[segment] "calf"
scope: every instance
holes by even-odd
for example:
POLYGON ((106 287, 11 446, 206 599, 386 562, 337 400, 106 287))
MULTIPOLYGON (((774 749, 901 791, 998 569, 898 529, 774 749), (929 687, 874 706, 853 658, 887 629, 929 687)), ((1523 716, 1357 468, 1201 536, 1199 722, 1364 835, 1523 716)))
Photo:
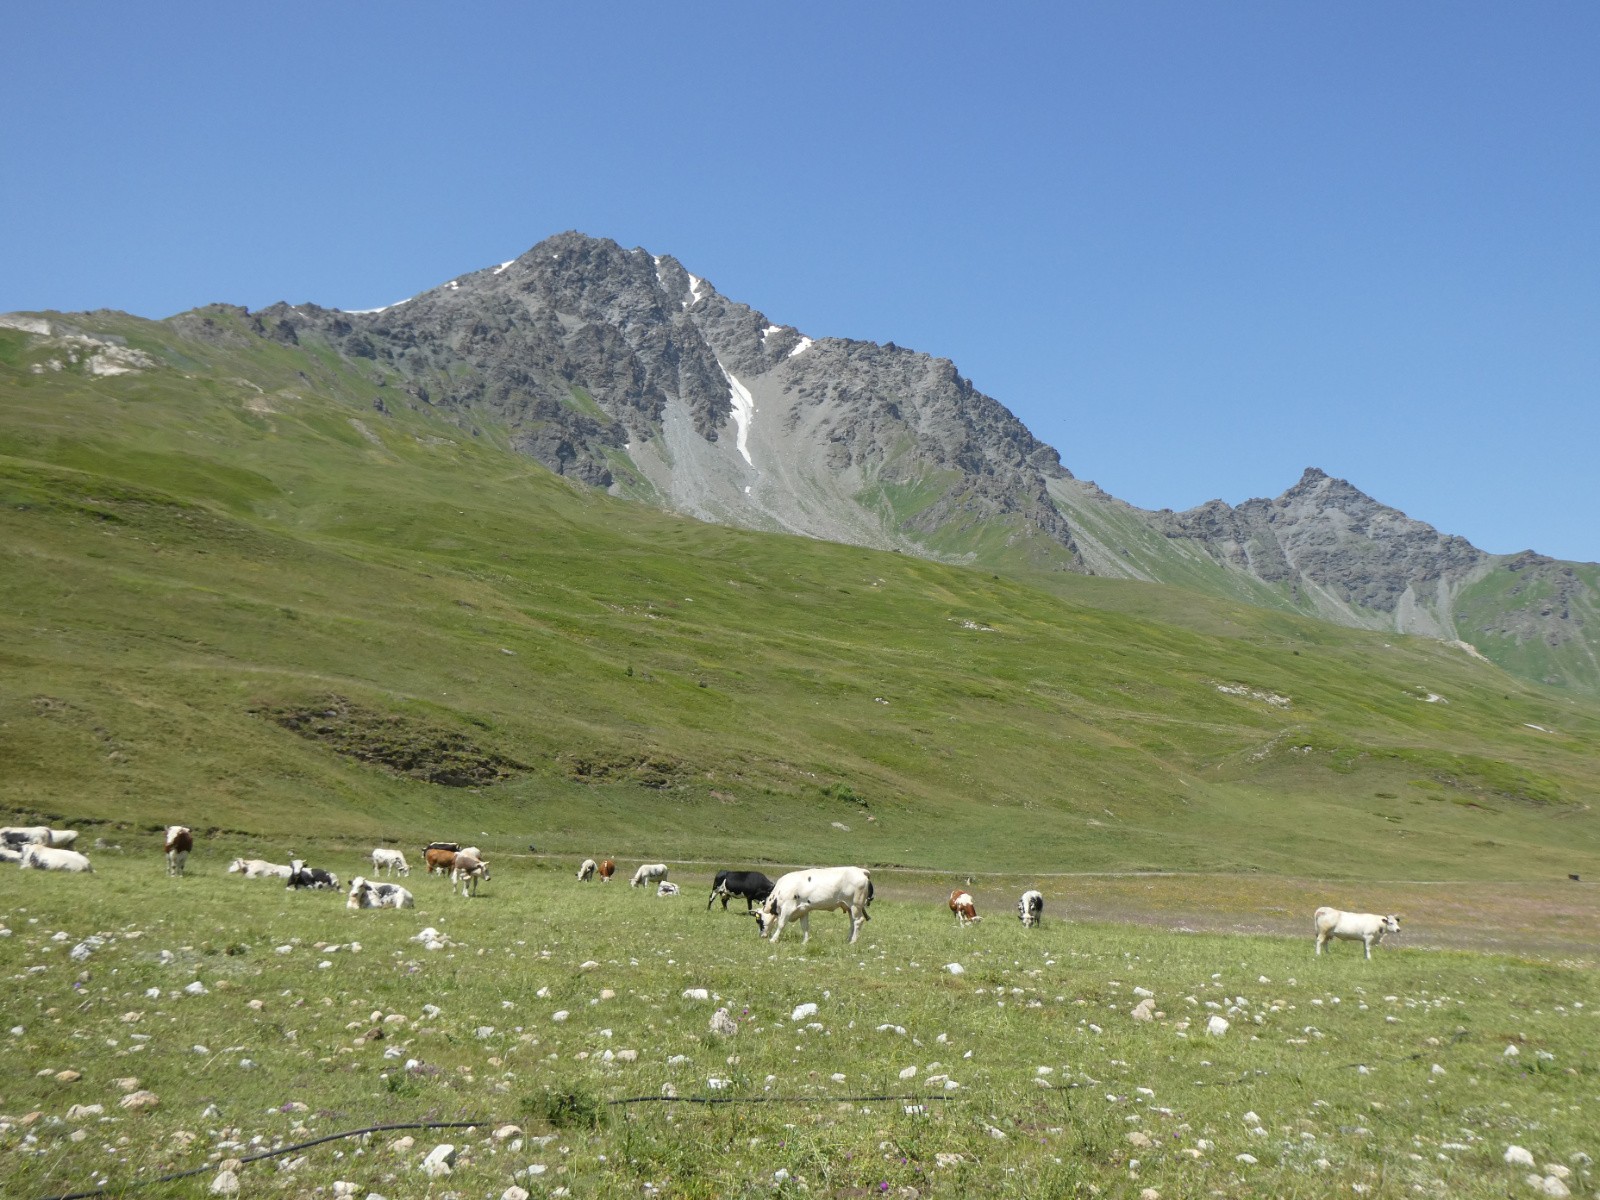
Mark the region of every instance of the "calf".
POLYGON ((414 908, 414 897, 406 888, 390 883, 376 883, 359 876, 351 881, 347 903, 347 907, 353 910, 367 908, 414 908))
POLYGON ((1316 954, 1320 955, 1329 939, 1358 940, 1364 944, 1365 958, 1370 960, 1372 947, 1380 942, 1386 933, 1400 933, 1399 918, 1395 915, 1380 916, 1376 914, 1346 912, 1325 906, 1315 910, 1313 921, 1316 943, 1316 954))
POLYGON ((849 942, 854 943, 864 922, 871 919, 867 910, 874 895, 869 871, 858 867, 842 866, 826 868, 813 868, 787 873, 778 880, 765 902, 752 913, 763 937, 771 926, 770 940, 776 942, 789 921, 798 918, 803 931, 803 943, 809 940, 809 913, 814 910, 843 910, 851 919, 849 942))
POLYGON ((587 882, 593 878, 598 868, 596 861, 591 858, 586 858, 580 865, 577 875, 578 882, 587 882))
POLYGON ((166 828, 164 836, 164 850, 167 861, 167 873, 171 876, 183 876, 185 872, 186 860, 193 848, 192 832, 187 826, 175 825, 166 828))
POLYGON ((775 886, 774 881, 761 872, 720 870, 715 877, 707 907, 708 912, 716 899, 721 898, 723 911, 727 910, 729 899, 736 897, 746 898, 747 912, 752 911, 757 904, 765 901, 775 886))
POLYGON ((644 864, 639 867, 630 881, 630 887, 636 887, 666 879, 668 872, 668 867, 660 862, 653 864, 644 864))
POLYGON ((261 878, 277 878, 287 880, 293 872, 289 865, 276 864, 258 859, 235 858, 226 870, 230 873, 241 873, 246 878, 254 879, 261 878))
POLYGON ((476 856, 470 855, 464 851, 455 857, 450 877, 453 892, 459 884, 462 897, 476 896, 479 883, 490 880, 489 865, 476 856))
POLYGON ((371 858, 375 874, 396 874, 409 877, 410 867, 402 851, 380 847, 372 849, 371 858))
POLYGON ((657 893, 657 897, 670 897, 680 895, 680 889, 677 884, 667 881, 662 881, 658 884, 657 893))
POLYGON ((20 869, 54 870, 93 873, 92 865, 87 857, 75 851, 30 843, 22 850, 19 865, 20 869))
POLYGON ((599 863, 598 873, 602 883, 609 882, 615 871, 615 864, 614 860, 610 858, 606 858, 599 863))
POLYGON ((970 894, 960 888, 952 891, 951 895, 948 901, 948 907, 956 916, 959 924, 963 926, 977 922, 982 919, 976 914, 974 902, 970 894))
POLYGON ((340 886, 337 876, 322 869, 307 868, 302 860, 292 859, 290 865, 290 873, 285 889, 299 889, 303 888, 339 890, 340 886))
POLYGON ((1017 904, 1018 915, 1024 927, 1034 927, 1041 923, 1044 898, 1039 891, 1030 889, 1024 892, 1017 904))

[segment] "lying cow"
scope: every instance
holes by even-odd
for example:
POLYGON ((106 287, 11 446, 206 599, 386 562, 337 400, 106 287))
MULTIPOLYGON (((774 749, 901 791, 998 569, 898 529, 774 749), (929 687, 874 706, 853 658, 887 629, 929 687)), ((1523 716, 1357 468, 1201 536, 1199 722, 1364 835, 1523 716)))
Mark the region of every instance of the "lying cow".
POLYGON ((166 828, 164 835, 164 851, 167 861, 167 873, 171 876, 184 876, 186 861, 193 848, 192 832, 187 826, 175 825, 166 828))
POLYGON ((78 832, 74 830, 54 830, 46 826, 33 826, 31 827, 0 827, 0 840, 20 850, 23 846, 34 844, 54 848, 72 848, 78 837, 78 832))
POLYGON ((321 869, 306 867, 303 860, 293 859, 290 864, 290 869, 286 889, 303 889, 301 888, 340 890, 340 884, 336 875, 321 869))
POLYGON ((596 861, 591 858, 586 858, 580 865, 577 875, 578 882, 585 882, 589 881, 594 877, 598 867, 596 861))
POLYGON ((948 901, 948 907, 956 917, 959 924, 963 926, 976 923, 982 919, 975 911, 975 904, 971 895, 964 890, 959 888, 952 891, 948 901))
POLYGON ((410 869, 403 852, 396 849, 377 847, 370 853, 375 875, 396 874, 409 877, 410 869))
POLYGON ((1386 933, 1400 933, 1398 916, 1346 912, 1325 906, 1315 910, 1313 922, 1316 941, 1316 954, 1320 955, 1329 939, 1358 940, 1364 944, 1365 958, 1370 960, 1372 947, 1381 942, 1386 933))
POLYGON ((272 878, 288 880, 293 870, 290 865, 278 864, 258 859, 246 859, 241 857, 233 860, 227 869, 228 873, 240 873, 248 879, 272 878))
POLYGON ((680 890, 679 885, 668 881, 662 881, 658 884, 657 893, 657 897, 672 897, 680 894, 680 890))
POLYGON ((720 870, 715 877, 707 907, 708 912, 716 899, 721 898, 723 911, 727 911, 730 898, 741 897, 746 899, 748 913, 758 904, 765 901, 775 886, 774 881, 761 872, 720 870))
POLYGON ((490 880, 489 865, 476 856, 463 851, 455 856, 450 876, 452 892, 459 886, 462 897, 477 896, 479 883, 490 880))
POLYGON ((54 870, 93 873, 93 868, 88 858, 80 853, 67 849, 56 848, 30 843, 22 850, 19 865, 20 869, 54 870))
POLYGON ((667 879, 668 867, 660 862, 653 864, 644 864, 639 867, 630 881, 630 887, 637 887, 667 879))
POLYGON ((803 943, 809 940, 809 913, 814 910, 843 910, 851 917, 849 942, 854 943, 864 922, 871 919, 867 910, 873 898, 873 888, 869 871, 858 867, 842 866, 838 867, 805 869, 784 874, 776 883, 766 901, 751 914, 756 919, 760 933, 765 937, 771 927, 770 941, 776 942, 787 924, 798 917, 803 931, 803 943))
POLYGON ((1031 889, 1024 892, 1017 904, 1018 915, 1024 927, 1033 927, 1040 924, 1044 905, 1044 898, 1039 891, 1031 889))
POLYGON ((414 897, 406 888, 396 884, 375 882, 358 876, 351 881, 346 906, 352 910, 368 908, 411 908, 415 906, 414 897))

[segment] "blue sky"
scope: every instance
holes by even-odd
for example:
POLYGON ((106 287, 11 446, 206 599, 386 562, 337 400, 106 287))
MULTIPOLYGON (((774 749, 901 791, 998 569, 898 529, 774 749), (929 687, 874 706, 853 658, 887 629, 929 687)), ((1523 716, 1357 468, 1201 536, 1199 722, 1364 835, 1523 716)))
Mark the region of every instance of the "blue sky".
POLYGON ((1055 447, 1073 472, 1144 508, 1277 495, 1313 464, 1483 549, 1600 561, 1600 5, 1585 3, 845 4, 333 4, 18 5, 8 15, 0 98, 0 310, 115 308, 157 317, 213 301, 375 307, 513 255, 568 227, 677 257, 724 292, 808 333, 891 341, 947 357, 1055 447))

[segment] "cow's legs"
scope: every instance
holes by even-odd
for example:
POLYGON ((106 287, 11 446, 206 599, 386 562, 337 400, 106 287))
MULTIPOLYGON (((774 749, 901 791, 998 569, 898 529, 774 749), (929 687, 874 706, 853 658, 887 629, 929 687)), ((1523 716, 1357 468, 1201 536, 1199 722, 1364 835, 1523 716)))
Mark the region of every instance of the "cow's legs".
POLYGON ((803 933, 802 940, 802 944, 808 943, 809 937, 809 911, 800 914, 800 921, 803 933))

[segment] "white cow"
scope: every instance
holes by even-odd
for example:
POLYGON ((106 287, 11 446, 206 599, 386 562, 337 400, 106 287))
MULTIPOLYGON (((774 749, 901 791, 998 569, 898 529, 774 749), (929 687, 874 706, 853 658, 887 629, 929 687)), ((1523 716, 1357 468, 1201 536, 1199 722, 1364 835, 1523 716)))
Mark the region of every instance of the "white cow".
POLYGON ((0 840, 15 847, 33 844, 57 848, 72 848, 78 837, 78 832, 74 830, 54 830, 46 826, 33 826, 29 827, 0 827, 0 840))
POLYGON ((403 852, 394 849, 376 848, 370 853, 374 871, 378 875, 393 873, 402 876, 409 876, 410 869, 403 852))
POLYGON ((597 862, 591 858, 586 858, 580 865, 577 875, 578 881, 583 882, 591 881, 599 867, 597 862))
POLYGON ((261 859, 246 859, 241 857, 233 860, 227 869, 229 873, 240 873, 250 879, 288 879, 292 872, 291 866, 271 863, 261 859))
POLYGON ((452 893, 459 886, 462 897, 477 896, 479 883, 490 880, 489 864, 463 851, 456 856, 450 875, 452 893))
POLYGON ((664 863, 640 865, 630 882, 630 887, 638 887, 649 883, 658 882, 667 878, 668 868, 664 863))
POLYGON ((849 942, 854 943, 864 922, 871 919, 867 910, 874 895, 869 871, 858 867, 812 868, 791 872, 780 877, 767 900, 753 912, 763 937, 771 926, 770 940, 776 942, 788 922, 798 917, 803 931, 803 943, 809 940, 808 914, 814 910, 843 910, 851 917, 849 942))
POLYGON ((1324 906, 1315 910, 1313 923, 1316 940, 1316 954, 1320 955, 1329 939, 1358 940, 1364 944, 1365 959, 1370 959, 1372 946, 1381 942, 1386 933, 1400 933, 1398 916, 1347 912, 1324 906))
POLYGON ((30 843, 23 851, 19 865, 21 869, 56 870, 93 873, 92 865, 87 857, 75 851, 44 846, 30 843))
POLYGON ((415 904, 413 895, 404 887, 390 883, 377 883, 358 876, 351 881, 347 903, 348 908, 354 910, 366 908, 413 908, 415 904))
POLYGON ((1017 906, 1019 917, 1025 927, 1032 927, 1041 923, 1044 898, 1038 890, 1030 889, 1022 894, 1017 906))

